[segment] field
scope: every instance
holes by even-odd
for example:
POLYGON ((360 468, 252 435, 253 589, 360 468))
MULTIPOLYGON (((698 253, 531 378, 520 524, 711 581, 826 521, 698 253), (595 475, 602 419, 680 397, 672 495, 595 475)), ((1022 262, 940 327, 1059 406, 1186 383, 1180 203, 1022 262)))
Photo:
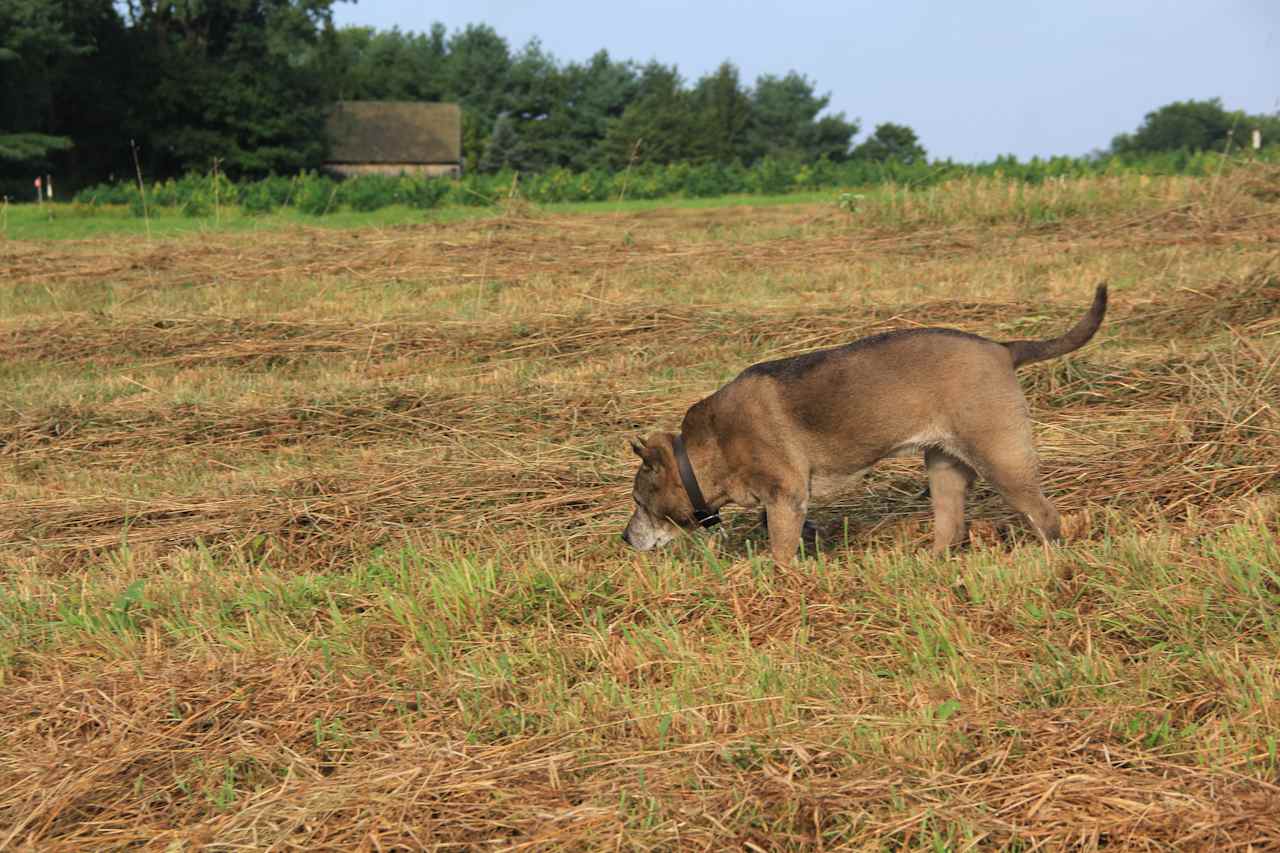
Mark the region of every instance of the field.
POLYGON ((1280 846, 1280 171, 1261 165, 1211 178, 1096 177, 1026 187, 988 178, 796 203, 571 211, 512 202, 467 220, 144 232, 66 240, 0 239, 0 849, 884 849, 1266 849, 1280 846), (1050 496, 1063 513, 1068 542, 1047 551, 980 481, 970 502, 971 546, 943 560, 927 556, 931 523, 918 460, 885 464, 852 495, 816 510, 822 548, 786 571, 772 565, 754 513, 731 514, 723 537, 693 537, 656 556, 630 553, 618 539, 630 509, 631 435, 676 427, 685 408, 751 363, 905 325, 948 325, 1003 339, 1057 335, 1083 313, 1099 280, 1111 283, 1111 310, 1096 340, 1075 355, 1023 370, 1050 496))

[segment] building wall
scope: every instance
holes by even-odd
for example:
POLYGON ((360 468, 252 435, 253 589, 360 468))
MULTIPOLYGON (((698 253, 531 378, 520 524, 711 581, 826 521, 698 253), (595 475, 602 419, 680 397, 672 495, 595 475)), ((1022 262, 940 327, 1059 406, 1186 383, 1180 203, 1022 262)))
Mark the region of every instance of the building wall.
POLYGON ((444 176, 449 177, 461 176, 461 166, 457 164, 422 164, 408 163, 398 164, 326 163, 325 169, 345 177, 374 174, 396 176, 401 174, 410 175, 424 175, 430 177, 444 176))

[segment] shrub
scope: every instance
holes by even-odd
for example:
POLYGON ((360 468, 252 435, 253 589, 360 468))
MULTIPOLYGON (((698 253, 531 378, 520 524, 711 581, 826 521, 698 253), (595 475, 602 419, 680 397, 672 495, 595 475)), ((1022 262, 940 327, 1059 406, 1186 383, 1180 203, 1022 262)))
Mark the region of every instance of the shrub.
POLYGON ((243 211, 252 215, 267 214, 272 212, 283 204, 272 190, 269 179, 241 186, 239 193, 239 203, 243 211))
POLYGON ((104 205, 129 205, 137 195, 138 191, 136 186, 127 182, 120 182, 113 184, 99 184, 80 191, 72 198, 75 202, 91 206, 104 205))
POLYGON ((173 183, 174 203, 185 216, 194 217, 208 216, 217 208, 233 205, 238 201, 239 189, 222 173, 189 173, 173 183))
POLYGON ((577 191, 582 201, 604 201, 611 197, 611 175, 603 170, 594 169, 577 175, 577 191))
POLYGON ((213 198, 211 193, 200 191, 192 191, 179 205, 179 209, 184 216, 195 218, 208 217, 214 210, 213 198))
MULTIPOLYGON (((1209 175, 1250 162, 1280 163, 1280 145, 1272 145, 1257 153, 1225 155, 1214 151, 1194 153, 1181 150, 1088 157, 1058 157, 1021 161, 1009 154, 982 164, 856 159, 836 163, 824 158, 808 163, 787 159, 764 158, 748 169, 738 164, 704 163, 640 164, 615 173, 597 169, 579 172, 557 167, 545 172, 519 175, 509 170, 493 174, 470 173, 457 180, 419 176, 360 176, 339 184, 328 176, 308 171, 296 177, 270 176, 256 182, 233 184, 224 175, 194 174, 150 184, 145 192, 148 210, 178 209, 187 216, 208 216, 215 203, 239 203, 247 213, 256 214, 291 205, 309 215, 322 215, 343 206, 364 212, 399 203, 423 210, 443 205, 492 206, 515 191, 530 201, 543 203, 684 197, 698 198, 743 192, 769 194, 822 189, 855 190, 879 186, 894 186, 887 199, 902 191, 928 189, 959 178, 980 177, 1035 186, 1052 179, 1103 176, 1209 175)), ((128 181, 85 188, 73 200, 83 206, 122 205, 141 217, 143 208, 137 185, 128 181)), ((1029 209, 1028 216, 1038 220, 1063 215, 1061 211, 1029 209)))
POLYGON ((406 205, 421 210, 430 209, 439 205, 449 193, 452 181, 444 177, 410 176, 400 178, 397 194, 406 205))
POLYGON ((824 156, 812 164, 800 164, 796 170, 794 181, 796 187, 810 190, 835 187, 839 185, 839 175, 838 166, 824 156))
POLYGON ((745 189, 744 172, 740 166, 736 164, 729 166, 716 162, 712 162, 692 167, 685 173, 682 188, 684 194, 689 197, 703 198, 740 192, 745 189))
POLYGON ((239 202, 243 211, 253 215, 270 213, 280 206, 278 202, 265 185, 261 182, 241 187, 239 202))
POLYGON ((254 214, 269 213, 279 207, 288 206, 292 200, 296 179, 273 175, 256 182, 241 184, 238 190, 238 199, 241 206, 247 213, 254 214))
POLYGON ((165 181, 155 183, 148 189, 146 202, 150 209, 163 208, 170 208, 178 206, 178 194, 177 185, 174 180, 170 179, 165 181))
POLYGON ((753 193, 777 195, 788 192, 792 187, 797 166, 769 157, 765 157, 754 165, 746 175, 746 189, 753 193))
POLYGON ((500 172, 495 175, 469 174, 451 184, 448 199, 450 204, 465 206, 491 206, 508 193, 512 180, 512 173, 500 172))
POLYGON ((349 178, 338 185, 338 201, 356 211, 367 212, 390 206, 396 203, 400 178, 377 174, 369 174, 349 178))
POLYGON ((312 172, 304 172, 299 176, 293 197, 294 207, 305 214, 318 216, 333 212, 338 204, 337 196, 338 186, 331 178, 312 172))
POLYGON ((528 200, 540 203, 553 203, 573 200, 571 196, 570 183, 573 177, 572 173, 562 167, 556 167, 546 172, 525 178, 520 190, 528 200))

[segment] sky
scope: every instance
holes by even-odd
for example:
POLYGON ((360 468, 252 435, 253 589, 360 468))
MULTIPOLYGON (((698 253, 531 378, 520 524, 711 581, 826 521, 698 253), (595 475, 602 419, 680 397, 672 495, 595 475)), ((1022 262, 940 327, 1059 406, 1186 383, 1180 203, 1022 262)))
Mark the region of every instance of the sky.
POLYGON ((691 82, 728 59, 738 66, 745 83, 767 73, 801 72, 832 97, 829 110, 861 121, 860 139, 884 121, 911 125, 932 157, 978 162, 1011 152, 1019 157, 1084 154, 1107 146, 1116 134, 1135 130, 1147 112, 1175 100, 1221 97, 1225 106, 1254 114, 1280 111, 1280 0, 1220 0, 1216 2, 1156 2, 1101 0, 944 3, 913 0, 794 0, 790 3, 718 0, 633 0, 624 4, 583 0, 543 0, 537 3, 488 0, 435 4, 411 0, 364 0, 334 4, 335 23, 422 32, 440 20, 451 33, 473 22, 491 25, 516 51, 534 37, 561 62, 584 60, 603 47, 613 58, 672 63, 691 82))

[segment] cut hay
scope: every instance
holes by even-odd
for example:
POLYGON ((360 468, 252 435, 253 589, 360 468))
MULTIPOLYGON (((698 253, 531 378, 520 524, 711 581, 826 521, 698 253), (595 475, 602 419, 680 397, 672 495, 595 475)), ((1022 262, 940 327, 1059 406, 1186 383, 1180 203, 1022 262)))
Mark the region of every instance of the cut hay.
POLYGON ((810 205, 555 216, 520 204, 489 220, 350 232, 310 229, 147 242, 0 243, 0 369, 7 386, 0 413, 0 849, 529 849, 1260 850, 1280 847, 1280 402, 1280 299, 1274 176, 1240 170, 1220 180, 1089 180, 1016 192, 996 180, 885 193, 855 212, 810 205), (1046 550, 984 483, 971 492, 971 545, 946 559, 929 558, 930 515, 920 460, 893 460, 840 499, 814 509, 820 552, 784 571, 771 564, 756 512, 729 512, 723 536, 684 538, 663 555, 634 555, 617 541, 629 509, 632 434, 676 427, 685 409, 750 363, 913 325, 953 326, 1001 340, 1056 335, 1076 320, 1099 279, 1113 284, 1108 320, 1086 349, 1022 371, 1048 494, 1063 513, 1067 542, 1046 550))

